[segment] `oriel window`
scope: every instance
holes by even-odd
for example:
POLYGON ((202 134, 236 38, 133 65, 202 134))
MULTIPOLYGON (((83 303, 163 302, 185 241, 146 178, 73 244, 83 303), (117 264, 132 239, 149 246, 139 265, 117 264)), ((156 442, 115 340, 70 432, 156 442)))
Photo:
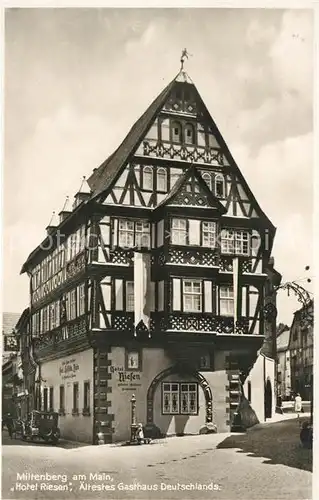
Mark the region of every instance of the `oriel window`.
POLYGON ((135 245, 139 248, 149 248, 150 246, 150 225, 149 223, 141 222, 136 222, 135 225, 135 245))
POLYGON ((233 316, 234 314, 234 300, 233 287, 227 286, 221 286, 220 289, 220 315, 223 316, 233 316))
POLYGON ((183 308, 184 312, 202 312, 202 285, 201 281, 189 280, 183 280, 183 308))
POLYGON ((223 229, 221 236, 221 249, 222 253, 232 254, 239 255, 249 255, 249 234, 247 231, 239 230, 229 230, 223 229))
POLYGON ((216 244, 216 223, 214 222, 209 222, 203 221, 202 224, 202 246, 210 248, 215 248, 216 244))
POLYGON ((172 221, 171 242, 176 245, 187 245, 187 219, 173 218, 172 221))

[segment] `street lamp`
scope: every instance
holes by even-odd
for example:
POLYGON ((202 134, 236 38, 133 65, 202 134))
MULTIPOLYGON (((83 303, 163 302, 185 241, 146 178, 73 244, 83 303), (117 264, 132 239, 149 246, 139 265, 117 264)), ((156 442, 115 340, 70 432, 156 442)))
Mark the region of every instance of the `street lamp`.
POLYGON ((134 394, 133 394, 130 401, 131 403, 131 427, 130 425, 131 433, 130 444, 136 444, 137 441, 136 436, 138 425, 137 427, 136 416, 136 398, 134 394))

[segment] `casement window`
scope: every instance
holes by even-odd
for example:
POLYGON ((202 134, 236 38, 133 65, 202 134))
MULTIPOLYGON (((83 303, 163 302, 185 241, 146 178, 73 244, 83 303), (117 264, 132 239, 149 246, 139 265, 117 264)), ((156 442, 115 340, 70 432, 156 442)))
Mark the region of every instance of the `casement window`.
POLYGON ((128 282, 127 280, 126 285, 126 311, 131 312, 135 311, 134 310, 134 282, 128 282))
POLYGON ((135 225, 135 246, 139 248, 149 248, 150 246, 150 224, 148 223, 140 222, 136 222, 135 225))
POLYGON ((48 388, 44 388, 43 391, 43 411, 48 411, 48 388))
POLYGON ((49 389, 49 407, 50 411, 54 411, 54 389, 55 388, 51 387, 49 389))
POLYGON ((162 382, 162 414, 172 414, 195 415, 198 413, 198 383, 190 383, 162 382))
POLYGON ((143 166, 143 179, 142 183, 143 189, 148 190, 153 190, 153 168, 149 166, 145 166, 144 168, 143 166))
POLYGON ((70 298, 70 318, 71 320, 76 318, 77 316, 77 307, 76 293, 76 289, 75 289, 71 291, 69 296, 70 298))
POLYGON ((209 222, 203 221, 201 226, 202 232, 202 246, 211 248, 215 248, 216 244, 216 223, 214 222, 209 222))
POLYGON ((79 386, 78 382, 74 382, 76 383, 73 383, 73 405, 72 414, 78 414, 79 410, 79 386))
POLYGON ((167 172, 163 167, 162 169, 161 167, 157 169, 157 191, 166 192, 167 192, 167 172))
POLYGON ((212 177, 210 173, 206 172, 202 174, 202 177, 203 179, 206 183, 210 190, 212 190, 212 177))
POLYGON ((78 312, 79 316, 85 314, 85 285, 83 282, 78 288, 78 312))
POLYGON ((239 230, 229 230, 223 229, 221 235, 221 249, 222 253, 228 254, 243 255, 249 255, 249 234, 247 231, 239 230))
POLYGON ((185 219, 173 218, 172 221, 171 239, 171 243, 177 245, 187 245, 187 239, 188 241, 187 234, 187 220, 185 219))
POLYGON ((233 288, 230 286, 220 286, 220 315, 223 316, 233 316, 234 314, 234 299, 233 288))
POLYGON ((224 178, 221 174, 217 174, 215 177, 215 194, 217 197, 224 198, 225 196, 225 185, 224 178))
POLYGON ((184 140, 185 144, 189 144, 194 145, 195 143, 195 130, 193 124, 187 123, 184 128, 184 140))
POLYGON ((131 248, 135 246, 139 247, 143 247, 150 248, 150 224, 147 222, 129 221, 131 220, 119 219, 119 246, 125 248, 131 248))
POLYGON ((173 142, 182 143, 182 127, 181 123, 177 122, 178 121, 173 121, 171 124, 171 137, 173 142))
POLYGON ((90 408, 90 383, 89 381, 85 381, 84 383, 83 390, 83 412, 89 412, 90 408))
POLYGON ((201 281, 189 280, 183 280, 183 312, 202 312, 202 285, 201 281))
POLYGON ((65 410, 65 389, 64 385, 61 385, 59 388, 59 410, 60 412, 64 412, 65 410))

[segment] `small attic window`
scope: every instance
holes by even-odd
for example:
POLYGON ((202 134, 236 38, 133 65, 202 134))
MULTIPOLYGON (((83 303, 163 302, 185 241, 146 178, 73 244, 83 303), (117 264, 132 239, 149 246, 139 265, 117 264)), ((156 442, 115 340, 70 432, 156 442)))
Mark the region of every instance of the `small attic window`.
POLYGON ((223 176, 221 174, 217 174, 215 178, 215 193, 217 197, 224 198, 225 196, 225 185, 223 176))
POLYGON ((172 141, 175 142, 181 143, 182 141, 182 128, 181 123, 177 122, 178 121, 173 121, 171 125, 172 141))
POLYGON ((203 173, 202 177, 205 182, 211 191, 212 189, 212 181, 211 174, 207 172, 205 173, 203 173))
POLYGON ((184 135, 185 144, 194 144, 195 142, 195 134, 194 127, 192 124, 188 123, 185 126, 185 137, 184 135))

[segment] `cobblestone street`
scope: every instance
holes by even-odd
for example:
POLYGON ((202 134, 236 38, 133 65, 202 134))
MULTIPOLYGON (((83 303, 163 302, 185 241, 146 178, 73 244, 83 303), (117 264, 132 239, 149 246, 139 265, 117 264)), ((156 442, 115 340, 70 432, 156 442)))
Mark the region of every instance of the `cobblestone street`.
POLYGON ((241 499, 283 499, 298 500, 311 498, 311 451, 302 449, 299 443, 298 423, 294 418, 285 421, 257 426, 246 434, 220 434, 166 439, 148 446, 128 447, 107 445, 98 447, 75 447, 71 444, 61 443, 63 448, 38 445, 34 446, 13 440, 12 444, 5 437, 3 449, 3 486, 2 497, 8 499, 24 499, 103 498, 126 499, 216 498, 224 500, 241 499), (24 472, 43 474, 61 474, 65 481, 17 479, 17 475, 24 472), (54 485, 65 487, 65 490, 53 490, 54 485), (28 485, 37 485, 37 489, 27 490, 28 485), (208 490, 201 489, 205 485, 210 485, 208 490))

